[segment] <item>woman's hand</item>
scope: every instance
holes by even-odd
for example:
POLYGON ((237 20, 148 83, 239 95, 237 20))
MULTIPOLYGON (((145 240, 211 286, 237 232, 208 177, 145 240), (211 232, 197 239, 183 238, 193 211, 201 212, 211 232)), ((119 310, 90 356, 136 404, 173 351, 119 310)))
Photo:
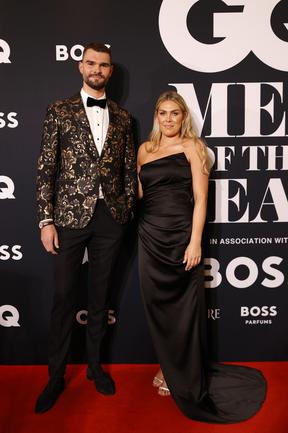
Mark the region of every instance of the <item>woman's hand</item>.
POLYGON ((185 269, 185 271, 188 271, 199 264, 201 260, 201 246, 200 244, 196 245, 195 243, 190 242, 187 247, 185 251, 184 257, 183 264, 186 264, 185 269))

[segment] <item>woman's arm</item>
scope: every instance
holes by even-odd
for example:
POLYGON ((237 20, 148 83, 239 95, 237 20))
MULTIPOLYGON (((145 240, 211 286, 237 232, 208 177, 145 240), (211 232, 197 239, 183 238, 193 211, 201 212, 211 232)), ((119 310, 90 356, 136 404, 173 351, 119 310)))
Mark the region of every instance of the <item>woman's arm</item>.
POLYGON ((187 156, 191 165, 192 177, 192 186, 194 201, 194 208, 192 216, 192 229, 190 242, 185 251, 183 263, 186 263, 185 270, 189 270, 200 263, 202 254, 201 249, 201 244, 204 225, 205 224, 207 204, 208 188, 208 175, 203 173, 202 163, 198 153, 200 153, 200 143, 197 142, 190 146, 187 152, 187 156))
POLYGON ((143 196, 143 191, 142 186, 139 175, 141 168, 145 160, 147 152, 146 149, 146 143, 142 143, 139 148, 138 150, 137 159, 137 166, 138 184, 138 199, 141 199, 143 196))

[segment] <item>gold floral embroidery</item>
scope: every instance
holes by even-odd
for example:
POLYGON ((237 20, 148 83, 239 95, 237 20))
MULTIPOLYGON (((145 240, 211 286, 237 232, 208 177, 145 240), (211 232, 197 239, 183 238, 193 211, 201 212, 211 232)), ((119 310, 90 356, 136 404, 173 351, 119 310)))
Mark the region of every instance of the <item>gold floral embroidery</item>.
POLYGON ((89 223, 94 211, 99 191, 99 184, 101 183, 105 201, 113 217, 118 223, 123 224, 129 220, 135 203, 137 182, 136 177, 136 166, 134 146, 132 137, 131 120, 129 113, 119 107, 112 101, 108 100, 109 116, 109 126, 102 153, 100 157, 94 143, 80 94, 69 99, 56 102, 48 107, 46 118, 44 122, 41 149, 38 162, 37 191, 38 216, 40 220, 52 218, 58 226, 74 228, 83 228, 89 223))

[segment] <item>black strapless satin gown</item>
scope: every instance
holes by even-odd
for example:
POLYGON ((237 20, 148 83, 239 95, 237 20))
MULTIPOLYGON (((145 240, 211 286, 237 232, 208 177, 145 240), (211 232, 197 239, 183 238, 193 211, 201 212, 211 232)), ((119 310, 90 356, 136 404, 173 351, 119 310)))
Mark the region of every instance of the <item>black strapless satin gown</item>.
POLYGON ((231 423, 246 420, 255 414, 260 408, 265 398, 266 390, 266 382, 260 371, 251 368, 207 362, 206 337, 206 317, 205 292, 203 280, 203 268, 202 264, 187 272, 183 263, 184 252, 190 240, 192 224, 193 201, 191 168, 184 153, 177 153, 142 165, 140 175, 143 190, 142 209, 139 224, 139 263, 140 283, 148 321, 159 362, 172 396, 180 409, 187 417, 197 420, 216 423, 231 423))

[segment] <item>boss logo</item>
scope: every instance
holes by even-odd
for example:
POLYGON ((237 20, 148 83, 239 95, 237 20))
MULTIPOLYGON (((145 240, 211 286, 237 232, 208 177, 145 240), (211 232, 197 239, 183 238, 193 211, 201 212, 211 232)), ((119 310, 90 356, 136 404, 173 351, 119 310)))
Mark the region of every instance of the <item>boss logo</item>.
POLYGON ((23 255, 21 251, 20 251, 22 247, 19 245, 15 245, 11 247, 7 245, 0 245, 0 260, 6 261, 10 259, 17 261, 22 259, 23 255))
MULTIPOLYGON (((56 45, 56 61, 66 61, 70 58, 71 58, 76 61, 81 61, 82 59, 83 52, 84 46, 79 44, 75 44, 77 45, 73 45, 70 49, 65 45, 56 45)), ((107 48, 111 46, 106 44, 107 48)))
POLYGON ((0 306, 0 325, 4 327, 20 327, 19 320, 19 313, 17 309, 14 306, 10 305, 4 305, 0 306))
MULTIPOLYGON (((224 272, 220 269, 220 262, 214 258, 208 258, 204 259, 205 269, 204 273, 205 277, 205 287, 211 288, 215 288, 219 286, 223 279, 223 274, 225 274, 227 282, 232 286, 236 288, 242 289, 250 287, 259 279, 259 271, 260 265, 248 257, 237 257, 228 263, 224 272), (239 277, 239 273, 242 269, 243 273, 239 277)), ((281 270, 277 268, 282 262, 283 258, 276 256, 271 256, 263 260, 261 268, 261 272, 265 273, 265 278, 260 277, 260 284, 265 287, 270 288, 275 288, 281 286, 284 281, 284 274, 281 270)))
POLYGON ((81 61, 84 47, 81 45, 77 44, 77 45, 72 46, 70 50, 68 52, 68 47, 65 45, 56 45, 56 61, 65 61, 69 59, 69 55, 73 60, 77 61, 81 61))
POLYGON ((6 176, 0 176, 0 199, 15 199, 14 193, 15 187, 13 182, 12 179, 6 176))
POLYGON ((11 112, 7 114, 0 112, 0 128, 4 128, 6 126, 10 128, 16 128, 18 125, 18 120, 16 119, 17 113, 15 112, 11 112))
POLYGON ((9 60, 10 54, 10 48, 8 44, 5 40, 1 39, 0 40, 0 63, 11 63, 10 58, 9 60))
MULTIPOLYGON (((211 10, 213 17, 211 33, 213 37, 209 44, 198 35, 194 34, 192 26, 188 30, 188 23, 190 15, 198 16, 197 8, 202 4, 197 0, 187 0, 180 2, 173 0, 163 0, 159 15, 159 29, 162 40, 166 48, 175 60, 189 69, 204 72, 219 72, 230 68, 241 62, 251 51, 264 63, 278 70, 288 71, 288 43, 278 37, 271 25, 271 17, 277 5, 283 3, 279 0, 222 0, 222 12, 211 10), (177 28, 177 37, 171 32, 171 28, 177 28)), ((286 22, 280 22, 276 24, 284 33, 288 26, 286 22)), ((210 16, 206 12, 205 16, 210 16)), ((201 19, 201 13, 198 18, 201 19)))
POLYGON ((272 317, 277 316, 277 307, 275 306, 261 306, 263 307, 255 306, 250 307, 246 306, 242 306, 241 309, 241 317, 246 317, 250 316, 255 317, 272 317))
MULTIPOLYGON (((87 325, 87 321, 88 311, 86 310, 80 310, 76 315, 76 319, 79 324, 83 325, 87 325)), ((112 325, 116 323, 115 311, 113 310, 109 310, 108 313, 108 325, 112 325)))

